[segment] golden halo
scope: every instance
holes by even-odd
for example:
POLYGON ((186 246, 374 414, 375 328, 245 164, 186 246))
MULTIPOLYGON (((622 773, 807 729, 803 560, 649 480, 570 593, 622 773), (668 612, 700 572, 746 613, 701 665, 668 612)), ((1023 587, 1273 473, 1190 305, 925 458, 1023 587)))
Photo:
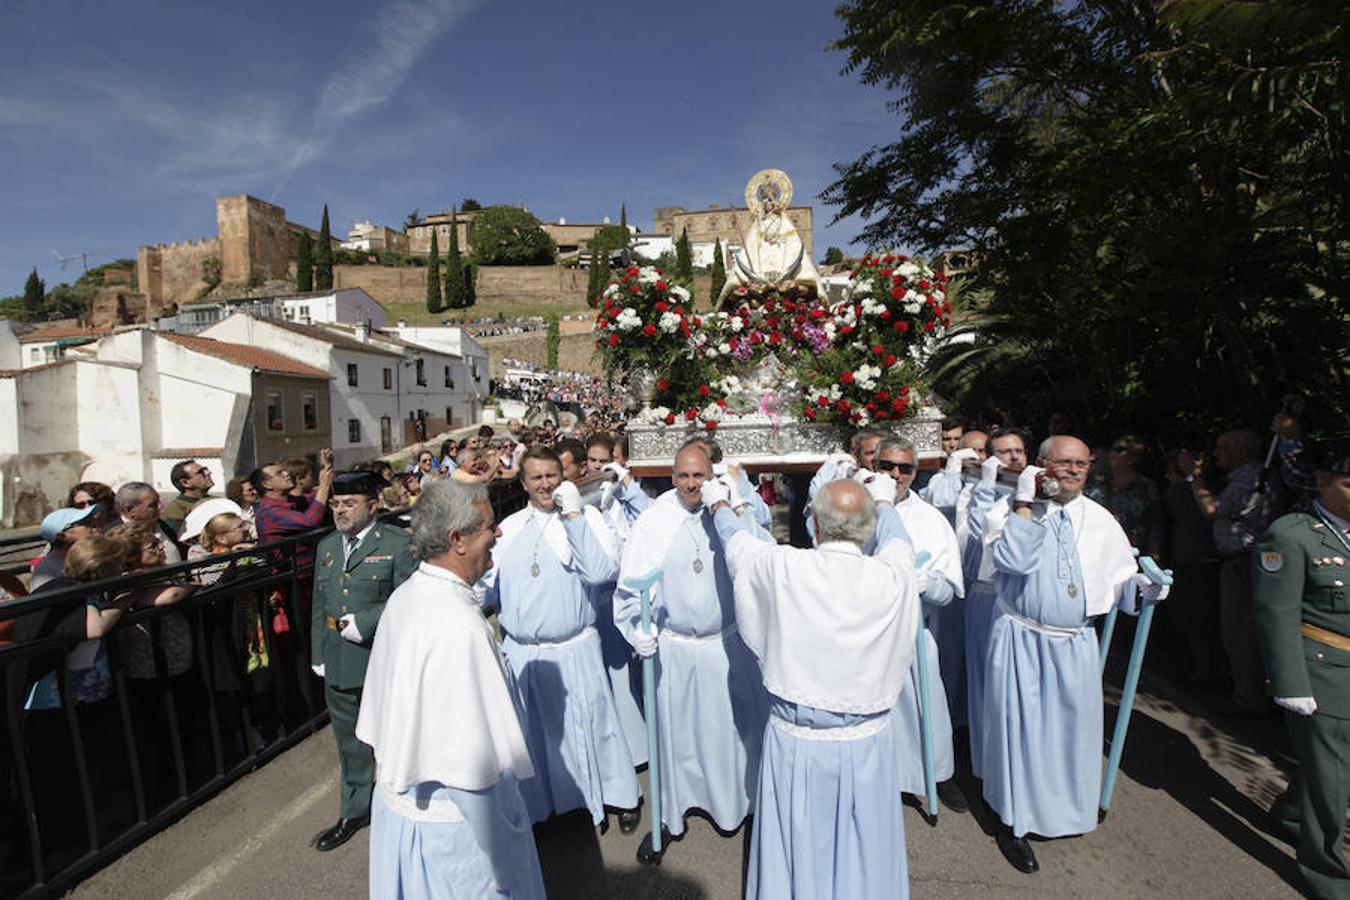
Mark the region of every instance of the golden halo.
POLYGON ((763 215, 766 201, 772 200, 779 209, 785 211, 790 207, 793 196, 793 186, 791 180, 784 171, 774 168, 767 168, 755 173, 747 182, 745 193, 747 208, 758 217, 763 215))

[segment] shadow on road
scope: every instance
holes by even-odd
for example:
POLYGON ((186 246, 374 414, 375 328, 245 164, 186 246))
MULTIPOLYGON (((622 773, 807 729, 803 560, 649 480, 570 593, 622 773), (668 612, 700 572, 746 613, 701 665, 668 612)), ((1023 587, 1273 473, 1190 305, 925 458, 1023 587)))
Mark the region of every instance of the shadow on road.
MULTIPOLYGON (((1163 790, 1244 853, 1271 870, 1295 890, 1302 890, 1302 882, 1296 862, 1267 838, 1285 839, 1273 829, 1266 807, 1255 801, 1249 792, 1251 787, 1268 788, 1254 782, 1247 791, 1241 790, 1211 767, 1190 737, 1137 709, 1130 723, 1127 746, 1120 765, 1123 773, 1144 787, 1163 790)), ((1224 754, 1228 764, 1255 777, 1259 767, 1250 746, 1237 744, 1231 737, 1207 724, 1201 724, 1196 737, 1224 754)), ((1109 725, 1115 721, 1117 705, 1106 704, 1106 721, 1109 725)))
POLYGON ((586 810, 579 810, 553 819, 535 828, 535 836, 547 893, 551 900, 602 900, 606 898, 671 898, 675 900, 696 900, 709 896, 702 886, 680 875, 655 867, 605 868, 596 831, 586 810))

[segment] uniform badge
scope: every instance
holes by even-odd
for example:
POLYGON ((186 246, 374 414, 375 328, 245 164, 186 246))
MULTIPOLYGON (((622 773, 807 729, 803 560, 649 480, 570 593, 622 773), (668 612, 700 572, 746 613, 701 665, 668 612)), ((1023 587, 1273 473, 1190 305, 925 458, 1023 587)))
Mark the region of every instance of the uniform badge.
POLYGON ((1265 551, 1260 554, 1260 565, 1263 570, 1270 573, 1281 571, 1283 564, 1282 554, 1275 551, 1265 551))
POLYGON ((326 552, 322 561, 322 565, 326 566, 330 566, 333 561, 333 556, 331 552, 326 552))

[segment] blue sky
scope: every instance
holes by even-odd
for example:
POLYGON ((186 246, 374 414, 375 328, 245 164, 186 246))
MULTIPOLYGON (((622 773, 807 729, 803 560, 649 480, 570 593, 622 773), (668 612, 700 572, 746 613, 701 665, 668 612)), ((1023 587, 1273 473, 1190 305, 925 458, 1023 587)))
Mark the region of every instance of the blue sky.
POLYGON ((841 33, 830 0, 687 2, 392 0, 377 3, 131 2, 2 1, 0 15, 0 296, 17 294, 34 264, 50 286, 79 276, 78 261, 62 270, 55 255, 89 254, 90 265, 132 256, 141 244, 193 239, 215 234, 214 196, 247 192, 285 207, 289 219, 317 227, 325 201, 337 234, 361 218, 398 227, 414 207, 426 214, 472 196, 485 204, 523 202, 543 220, 598 221, 626 204, 631 222, 649 228, 657 206, 696 208, 740 198, 748 176, 763 166, 784 168, 794 180, 797 202, 815 205, 817 257, 830 245, 849 247, 862 226, 856 219, 829 225, 834 212, 815 197, 833 178, 832 166, 896 135, 899 121, 885 109, 887 95, 840 73, 844 56, 825 47, 841 33))

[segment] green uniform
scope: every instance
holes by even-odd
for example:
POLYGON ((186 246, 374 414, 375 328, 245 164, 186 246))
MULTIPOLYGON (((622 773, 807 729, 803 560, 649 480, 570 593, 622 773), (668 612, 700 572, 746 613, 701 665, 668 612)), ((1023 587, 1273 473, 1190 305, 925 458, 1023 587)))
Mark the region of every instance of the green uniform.
POLYGON ((1252 556, 1254 611, 1270 696, 1285 698, 1314 697, 1317 709, 1310 717, 1291 712, 1287 716, 1292 741, 1300 761, 1297 793, 1300 821, 1298 863, 1315 897, 1350 899, 1350 868, 1341 850, 1350 791, 1350 651, 1333 646, 1337 636, 1350 636, 1350 604, 1345 583, 1350 579, 1350 547, 1332 519, 1296 512, 1278 519, 1259 540, 1252 556), (1303 633, 1304 623, 1333 635, 1308 636, 1303 633))
POLYGON ((322 539, 317 546, 313 596, 312 663, 324 666, 325 696, 339 753, 341 773, 341 817, 348 820, 369 815, 375 763, 371 749, 356 738, 355 731, 365 673, 378 622, 390 593, 412 573, 417 564, 410 551, 410 536, 405 529, 377 522, 349 555, 345 551, 346 537, 336 531, 322 539), (359 644, 341 636, 338 621, 349 616, 361 636, 359 644))

